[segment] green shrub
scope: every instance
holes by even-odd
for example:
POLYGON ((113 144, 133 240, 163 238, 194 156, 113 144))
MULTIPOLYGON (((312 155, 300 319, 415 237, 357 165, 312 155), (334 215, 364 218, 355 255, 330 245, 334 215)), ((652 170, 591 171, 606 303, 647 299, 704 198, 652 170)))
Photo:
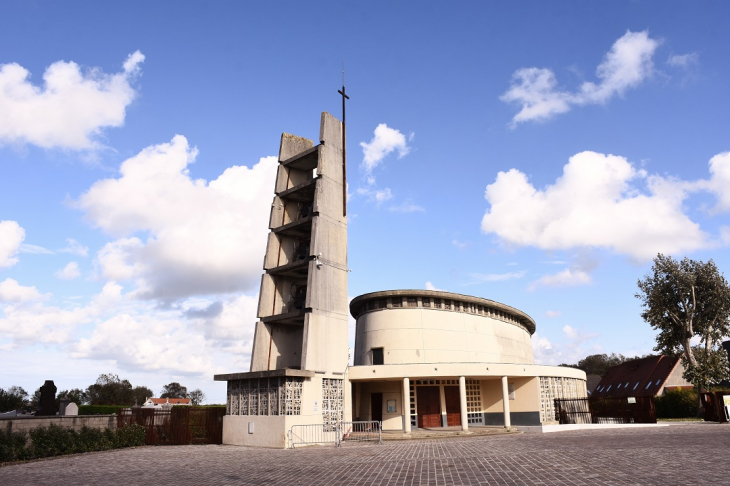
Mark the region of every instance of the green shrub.
POLYGON ((80 405, 78 413, 80 415, 105 415, 112 414, 116 415, 120 409, 125 408, 129 408, 128 406, 114 405, 80 405))
POLYGON ((116 448, 141 446, 145 445, 146 437, 145 429, 143 426, 136 424, 130 424, 116 430, 116 448))
POLYGON ((4 430, 0 430, 0 462, 9 462, 19 460, 23 460, 29 458, 30 452, 26 446, 27 442, 27 434, 24 432, 9 432, 4 430))
POLYGON ((663 396, 654 398, 656 409, 657 418, 689 418, 697 416, 698 396, 696 391, 692 390, 676 389, 676 390, 667 391, 663 396))
POLYGON ((97 451, 108 450, 115 447, 114 435, 110 438, 107 431, 112 432, 107 429, 104 430, 83 426, 78 434, 81 441, 85 446, 87 451, 97 451))

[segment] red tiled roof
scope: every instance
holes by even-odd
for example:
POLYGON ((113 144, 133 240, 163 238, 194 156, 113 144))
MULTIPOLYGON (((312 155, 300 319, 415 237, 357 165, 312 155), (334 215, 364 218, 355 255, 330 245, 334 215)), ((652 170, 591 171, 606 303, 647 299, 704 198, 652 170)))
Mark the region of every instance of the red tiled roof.
POLYGON ((659 356, 652 356, 645 358, 629 361, 610 368, 593 392, 590 398, 601 397, 599 398, 610 397, 618 398, 625 397, 641 397, 656 396, 678 363, 679 357, 659 356))
POLYGON ((181 405, 190 404, 191 400, 188 398, 150 398, 153 404, 163 404, 168 403, 177 405, 181 405))

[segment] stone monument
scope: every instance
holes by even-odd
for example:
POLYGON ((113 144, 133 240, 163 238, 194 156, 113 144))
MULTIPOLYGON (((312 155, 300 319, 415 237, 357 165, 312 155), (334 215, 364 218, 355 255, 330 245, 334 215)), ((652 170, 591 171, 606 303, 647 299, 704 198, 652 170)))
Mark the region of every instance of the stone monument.
POLYGON ((44 384, 40 389, 41 394, 40 403, 41 409, 35 414, 41 416, 51 416, 56 415, 57 411, 55 400, 55 395, 57 391, 57 388, 52 380, 46 380, 44 384))
POLYGON ((327 428, 349 416, 350 401, 346 373, 348 362, 347 235, 344 145, 344 125, 330 114, 322 112, 318 145, 308 139, 286 133, 281 136, 279 162, 269 226, 270 230, 265 257, 251 361, 250 372, 215 375, 214 380, 227 382, 227 411, 223 421, 223 443, 271 447, 287 447, 287 433, 293 425, 322 424, 327 428))

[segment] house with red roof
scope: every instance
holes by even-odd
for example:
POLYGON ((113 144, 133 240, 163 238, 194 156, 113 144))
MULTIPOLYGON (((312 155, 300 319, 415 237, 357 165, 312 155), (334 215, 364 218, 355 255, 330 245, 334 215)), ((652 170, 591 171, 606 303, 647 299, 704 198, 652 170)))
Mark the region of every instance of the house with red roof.
POLYGON ((148 398, 141 407, 148 408, 169 409, 176 405, 183 405, 192 406, 191 398, 148 398))
POLYGON ((599 398, 650 397, 663 395, 665 391, 675 389, 692 389, 693 385, 683 378, 684 368, 679 358, 659 355, 628 361, 610 368, 590 395, 592 399, 599 398))

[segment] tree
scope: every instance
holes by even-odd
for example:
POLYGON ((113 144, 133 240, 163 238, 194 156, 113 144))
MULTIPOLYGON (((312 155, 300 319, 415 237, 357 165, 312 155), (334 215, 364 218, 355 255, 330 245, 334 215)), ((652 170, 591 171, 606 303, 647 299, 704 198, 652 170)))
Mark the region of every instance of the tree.
POLYGON ((164 386, 161 393, 159 398, 187 398, 189 397, 187 389, 185 386, 183 386, 176 382, 172 382, 164 386))
POLYGON ((638 356, 634 357, 627 357, 621 354, 612 353, 611 355, 601 354, 589 355, 578 362, 578 364, 561 364, 560 366, 576 368, 582 370, 588 375, 597 375, 604 377, 609 368, 630 361, 642 358, 638 356))
POLYGON ((189 393, 189 397, 191 400, 192 404, 196 406, 201 404, 205 401, 206 397, 204 393, 199 389, 195 389, 189 393))
POLYGON ((681 356, 686 371, 684 377, 702 391, 712 384, 728 377, 728 368, 719 366, 720 340, 730 332, 730 286, 711 259, 706 263, 685 258, 679 261, 659 253, 654 260, 651 273, 638 281, 639 292, 635 296, 642 301, 642 318, 658 332, 655 350, 668 355, 681 356), (694 338, 699 340, 700 347, 693 347, 690 342, 694 338))
POLYGON ((80 406, 81 405, 88 403, 88 396, 86 392, 80 389, 76 388, 77 389, 65 390, 58 393, 56 397, 57 406, 62 399, 69 400, 75 403, 80 406))
POLYGON ((149 398, 154 397, 153 391, 147 387, 143 386, 137 386, 132 391, 135 404, 140 405, 140 406, 149 398))
POLYGON ((121 380, 116 374, 101 374, 97 379, 96 383, 88 387, 86 392, 88 397, 89 403, 93 405, 133 405, 134 401, 133 390, 131 383, 127 380, 121 380))
POLYGON ((12 386, 5 390, 0 387, 0 412, 6 412, 25 408, 28 398, 28 394, 22 387, 16 386, 12 386))

